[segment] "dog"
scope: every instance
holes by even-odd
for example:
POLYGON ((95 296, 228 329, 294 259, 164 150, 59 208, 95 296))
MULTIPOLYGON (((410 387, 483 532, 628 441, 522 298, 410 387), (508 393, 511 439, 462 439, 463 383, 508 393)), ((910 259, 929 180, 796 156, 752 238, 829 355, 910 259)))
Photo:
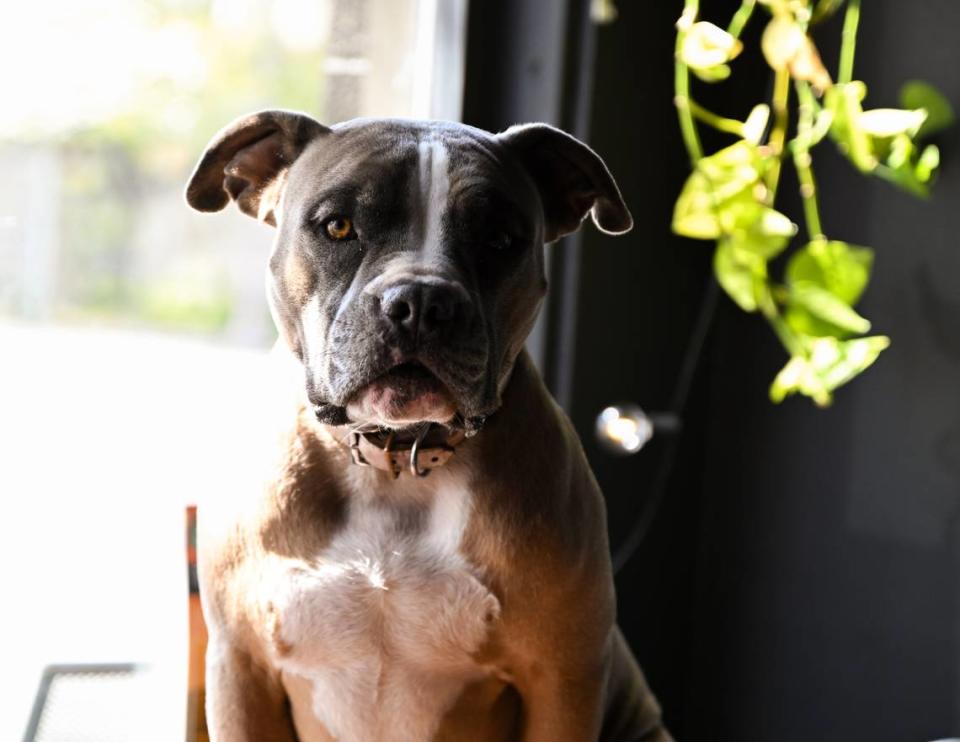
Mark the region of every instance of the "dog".
POLYGON ((304 114, 275 110, 242 116, 214 136, 190 177, 185 200, 198 211, 216 212, 234 201, 241 211, 277 228, 267 275, 269 305, 280 335, 278 351, 295 371, 276 454, 251 506, 222 519, 200 512, 199 577, 209 640, 207 655, 207 715, 211 738, 220 742, 498 740, 537 742, 670 740, 657 705, 617 626, 603 499, 571 424, 546 390, 523 346, 546 292, 544 245, 578 229, 588 214, 601 231, 618 235, 632 228, 632 218, 602 158, 579 140, 545 124, 519 125, 496 135, 459 123, 363 118, 328 127, 304 114))

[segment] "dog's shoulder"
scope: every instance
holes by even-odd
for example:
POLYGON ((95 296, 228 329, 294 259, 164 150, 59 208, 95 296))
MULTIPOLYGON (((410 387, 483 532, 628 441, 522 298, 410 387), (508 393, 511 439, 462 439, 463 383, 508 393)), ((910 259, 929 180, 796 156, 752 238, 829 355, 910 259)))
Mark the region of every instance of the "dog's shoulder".
POLYGON ((268 435, 262 435, 256 461, 237 460, 230 485, 206 498, 198 508, 198 571, 205 614, 212 628, 226 634, 231 638, 259 633, 264 623, 264 586, 283 569, 280 565, 309 560, 326 546, 343 521, 345 500, 341 482, 332 472, 338 462, 331 462, 329 457, 343 455, 336 443, 318 438, 316 426, 310 425, 302 409, 287 426, 270 428, 268 435))
POLYGON ((509 435, 478 435, 475 468, 484 474, 473 481, 473 515, 464 537, 464 551, 473 562, 484 565, 491 584, 504 596, 537 596, 536 600, 513 601, 503 614, 514 624, 507 633, 517 654, 534 656, 552 641, 549 628, 561 626, 560 618, 582 621, 584 625, 571 633, 590 645, 601 646, 608 638, 614 615, 614 593, 608 553, 605 502, 571 421, 548 393, 526 354, 522 354, 504 394, 504 405, 489 425, 510 427, 509 435), (581 605, 593 607, 588 613, 574 608, 581 605), (544 622, 543 615, 554 615, 557 620, 544 622))

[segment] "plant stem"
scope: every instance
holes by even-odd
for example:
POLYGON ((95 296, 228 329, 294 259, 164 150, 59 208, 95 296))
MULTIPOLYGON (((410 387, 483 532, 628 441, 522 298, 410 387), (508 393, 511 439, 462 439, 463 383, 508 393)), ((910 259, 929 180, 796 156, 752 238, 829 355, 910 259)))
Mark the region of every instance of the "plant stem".
POLYGON ((718 130, 739 136, 743 135, 743 123, 737 120, 720 116, 701 106, 691 99, 689 101, 690 111, 695 118, 718 130))
POLYGON ((798 337, 792 331, 780 313, 775 300, 770 292, 765 292, 758 299, 758 307, 765 318, 771 326, 783 346, 791 356, 806 356, 806 351, 798 337))
POLYGON ((774 159, 767 177, 768 202, 771 206, 775 199, 781 168, 781 158, 783 153, 788 123, 788 107, 790 87, 790 76, 788 70, 777 70, 775 76, 772 109, 774 116, 774 124, 768 142, 768 146, 774 159))
POLYGON ((679 22, 675 50, 675 92, 674 103, 677 109, 680 129, 684 143, 694 168, 703 156, 703 152, 691 109, 689 71, 687 65, 682 61, 681 54, 682 44, 689 27, 693 22, 698 11, 699 0, 685 0, 684 10, 679 22))
POLYGON ((793 158, 798 177, 803 205, 808 236, 811 241, 825 238, 822 231, 818 207, 815 181, 811 164, 810 149, 811 145, 814 114, 814 97, 808 82, 797 80, 795 84, 799 100, 797 133, 793 148, 793 158))
POLYGON ((756 0, 743 0, 740 7, 733 16, 727 30, 728 33, 735 38, 739 37, 742 31, 752 14, 756 4, 756 0))
POLYGON ((857 30, 860 16, 860 0, 848 0, 844 21, 837 84, 845 84, 852 81, 853 69, 857 30))
POLYGON ((768 316, 767 318, 779 339, 784 347, 791 356, 807 357, 807 352, 781 315, 778 313, 773 316, 768 316))

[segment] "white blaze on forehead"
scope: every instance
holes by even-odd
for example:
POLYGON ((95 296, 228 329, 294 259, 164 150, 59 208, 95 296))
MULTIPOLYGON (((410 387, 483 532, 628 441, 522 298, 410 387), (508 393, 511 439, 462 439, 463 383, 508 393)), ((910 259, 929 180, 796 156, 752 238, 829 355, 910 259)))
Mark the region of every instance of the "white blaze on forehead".
POLYGON ((428 251, 435 251, 440 248, 442 219, 446 206, 450 189, 448 152, 443 143, 435 139, 427 139, 418 144, 420 201, 423 217, 423 226, 422 249, 428 251))

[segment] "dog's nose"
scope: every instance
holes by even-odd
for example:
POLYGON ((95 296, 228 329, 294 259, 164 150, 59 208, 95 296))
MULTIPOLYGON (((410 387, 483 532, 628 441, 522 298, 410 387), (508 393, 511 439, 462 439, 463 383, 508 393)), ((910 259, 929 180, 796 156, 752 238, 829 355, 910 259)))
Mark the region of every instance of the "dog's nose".
POLYGON ((466 298, 465 291, 456 284, 405 283, 386 288, 381 297, 381 312, 394 327, 416 338, 425 338, 445 333, 465 315, 466 298))

